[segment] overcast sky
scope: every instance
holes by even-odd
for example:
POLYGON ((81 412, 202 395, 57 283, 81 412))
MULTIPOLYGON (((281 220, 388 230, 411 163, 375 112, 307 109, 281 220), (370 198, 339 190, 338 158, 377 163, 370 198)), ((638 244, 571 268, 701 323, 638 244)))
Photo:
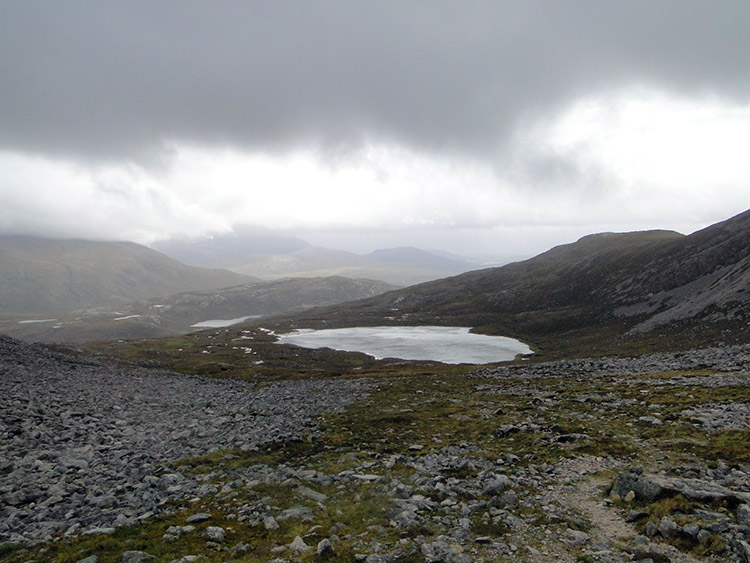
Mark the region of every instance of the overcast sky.
POLYGON ((538 1, 215 1, 165 0, 154 2, 0 0, 0 232, 82 238, 125 239, 146 243, 161 239, 207 236, 249 228, 299 236, 314 243, 361 252, 387 246, 412 245, 471 255, 525 256, 594 232, 666 228, 688 233, 750 208, 750 1, 538 1))

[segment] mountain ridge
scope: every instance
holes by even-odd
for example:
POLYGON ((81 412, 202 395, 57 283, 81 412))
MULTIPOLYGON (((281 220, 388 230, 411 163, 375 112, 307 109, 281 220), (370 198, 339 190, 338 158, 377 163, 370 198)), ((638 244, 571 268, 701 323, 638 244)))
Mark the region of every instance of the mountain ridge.
POLYGON ((561 245, 526 261, 475 271, 395 291, 354 304, 311 311, 294 319, 296 325, 314 328, 390 324, 431 324, 473 327, 478 332, 516 337, 549 356, 556 356, 637 350, 640 345, 650 349, 672 346, 683 347, 743 342, 750 334, 750 290, 750 210, 687 236, 664 230, 588 235, 571 244, 561 245))

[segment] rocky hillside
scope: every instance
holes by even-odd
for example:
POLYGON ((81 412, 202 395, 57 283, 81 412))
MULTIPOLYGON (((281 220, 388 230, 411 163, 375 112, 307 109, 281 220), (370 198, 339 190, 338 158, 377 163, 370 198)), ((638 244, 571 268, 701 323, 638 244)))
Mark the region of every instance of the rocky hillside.
POLYGON ((314 312, 294 321, 316 327, 391 324, 437 324, 471 326, 482 332, 514 336, 549 354, 566 355, 607 353, 646 346, 655 348, 688 347, 745 341, 750 333, 750 211, 686 237, 666 230, 618 234, 608 233, 588 236, 572 244, 560 246, 527 261, 469 273, 396 291, 361 303, 314 312))
POLYGON ((0 314, 34 317, 64 314, 77 309, 120 304, 181 292, 214 289, 245 283, 253 279, 247 276, 225 270, 190 267, 146 247, 128 242, 107 242, 72 240, 56 240, 15 236, 0 236, 0 314))

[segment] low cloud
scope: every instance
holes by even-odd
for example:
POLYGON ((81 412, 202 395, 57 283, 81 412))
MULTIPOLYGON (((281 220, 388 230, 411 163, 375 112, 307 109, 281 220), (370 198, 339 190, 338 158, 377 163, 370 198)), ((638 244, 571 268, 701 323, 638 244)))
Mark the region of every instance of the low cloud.
POLYGON ((750 5, 743 0, 724 1, 722 8, 697 0, 562 3, 553 1, 448 3, 436 2, 317 3, 299 2, 268 3, 169 1, 146 4, 127 2, 46 2, 31 0, 3 5, 0 26, 0 231, 146 241, 226 232, 243 225, 289 233, 402 233, 404 242, 441 238, 455 251, 511 246, 535 249, 583 231, 662 227, 688 231, 745 210, 750 122, 750 37, 747 33, 750 5))

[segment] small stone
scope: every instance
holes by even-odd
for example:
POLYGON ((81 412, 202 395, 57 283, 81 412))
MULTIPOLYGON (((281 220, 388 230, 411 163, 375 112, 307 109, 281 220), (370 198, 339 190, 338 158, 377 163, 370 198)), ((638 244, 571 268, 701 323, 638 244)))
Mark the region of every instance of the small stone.
POLYGON ((203 534, 209 541, 219 542, 223 542, 225 538, 225 533, 223 528, 215 526, 208 526, 203 534))
POLYGON ((699 524, 695 523, 689 523, 684 525, 683 525, 681 529, 683 534, 690 537, 696 539, 701 529, 699 524))
POLYGON ((743 526, 750 526, 750 505, 746 504, 740 504, 737 509, 736 517, 737 523, 743 526))
POLYGON ((482 489, 483 495, 494 495, 498 494, 509 487, 512 484, 509 478, 503 475, 498 475, 484 482, 482 489))
POLYGON ((586 533, 578 530, 569 529, 565 532, 568 538, 567 543, 570 545, 575 547, 580 546, 586 543, 590 540, 590 536, 586 533))
POLYGON ((679 527, 674 520, 667 516, 663 516, 658 525, 658 530, 662 537, 667 538, 672 538, 676 536, 680 528, 679 527))
POLYGON ((239 542, 230 549, 231 552, 238 555, 248 553, 253 549, 251 545, 239 542))
POLYGON ((198 513, 188 517, 185 521, 189 524, 203 522, 211 519, 211 515, 207 513, 198 513))
POLYGON ((506 507, 511 507, 517 505, 518 499, 516 492, 512 490, 507 490, 500 496, 500 500, 501 506, 506 507))
POLYGON ((316 554, 318 557, 322 557, 334 554, 334 549, 331 542, 327 537, 318 543, 316 550, 316 554))
POLYGON ((379 482, 383 482, 387 479, 381 475, 367 474, 352 474, 351 477, 353 479, 359 481, 371 483, 379 482))
POLYGON ((274 530, 279 529, 279 525, 275 518, 273 516, 269 516, 264 518, 263 523, 265 529, 268 530, 274 530))
POLYGON ((625 502, 630 503, 635 499, 635 492, 632 490, 626 494, 624 498, 625 502))
POLYGON ((298 554, 302 554, 312 550, 312 548, 306 544, 300 536, 296 536, 294 540, 289 544, 289 549, 294 552, 298 554))
POLYGON ((156 557, 141 551, 126 551, 121 557, 121 563, 139 563, 144 561, 148 561, 155 560, 156 557))
POLYGON ((297 505, 289 508, 281 512, 276 520, 281 521, 289 519, 302 519, 308 516, 312 516, 312 509, 301 505, 297 505))
POLYGON ((115 529, 110 527, 96 527, 87 530, 83 532, 83 535, 94 535, 99 534, 110 535, 115 533, 115 529))
POLYGON ((750 545, 746 542, 741 540, 737 540, 735 547, 736 551, 739 556, 742 563, 750 563, 750 545))
POLYGON ((307 487, 301 486, 296 489, 300 494, 317 502, 323 503, 328 497, 324 494, 313 490, 307 487))
POLYGON ((80 560, 79 559, 77 563, 98 563, 99 560, 97 555, 92 555, 80 560))

